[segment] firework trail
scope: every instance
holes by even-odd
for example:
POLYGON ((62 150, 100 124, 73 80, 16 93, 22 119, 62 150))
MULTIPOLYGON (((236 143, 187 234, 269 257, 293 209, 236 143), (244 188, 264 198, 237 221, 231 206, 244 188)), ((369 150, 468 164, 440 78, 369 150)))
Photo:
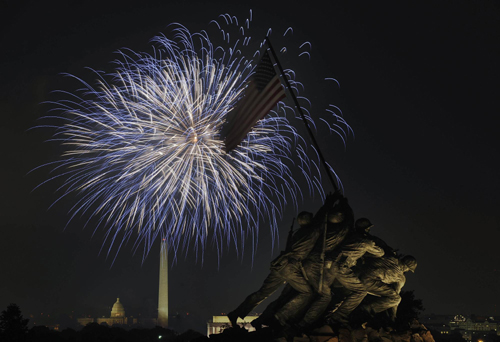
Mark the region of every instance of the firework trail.
MULTIPOLYGON (((316 161, 308 159, 307 144, 286 117, 291 110, 284 102, 256 125, 238 148, 226 155, 220 133, 227 115, 242 97, 248 80, 254 70, 260 46, 248 57, 241 49, 250 49, 250 38, 247 34, 251 18, 240 26, 235 17, 224 15, 212 23, 224 39, 222 44, 213 44, 207 32, 191 33, 181 25, 174 26, 171 39, 161 36, 154 38, 156 49, 153 55, 123 51, 112 75, 100 75, 96 87, 79 80, 85 86, 76 94, 67 94, 69 99, 57 101, 59 115, 51 116, 63 121, 56 129, 53 139, 61 142, 66 148, 62 158, 55 163, 56 178, 63 177, 62 195, 58 200, 76 192, 78 200, 72 208, 70 221, 78 214, 94 218, 96 228, 105 227, 107 233, 104 245, 118 249, 132 238, 135 247, 144 246, 144 258, 156 240, 165 238, 173 254, 194 248, 202 257, 207 241, 212 241, 220 254, 226 246, 235 245, 239 253, 243 253, 243 241, 250 239, 255 249, 260 225, 269 227, 275 239, 279 219, 284 205, 302 195, 295 178, 295 169, 307 180, 310 192, 322 192, 319 168, 316 161), (236 27, 240 37, 231 44, 228 27, 236 27)), ((332 110, 333 117, 339 122, 337 133, 345 136, 349 127, 337 112, 332 110)), ((286 70, 296 89, 301 85, 294 80, 293 71, 286 70)))

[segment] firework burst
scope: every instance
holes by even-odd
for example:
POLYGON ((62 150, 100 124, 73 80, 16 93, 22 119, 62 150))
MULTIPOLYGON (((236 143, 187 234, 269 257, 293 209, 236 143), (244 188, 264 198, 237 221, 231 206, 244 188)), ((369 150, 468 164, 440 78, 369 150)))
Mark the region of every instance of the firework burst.
MULTIPOLYGON (((275 238, 281 212, 288 200, 293 203, 302 194, 295 180, 294 168, 306 179, 310 190, 322 192, 319 170, 315 161, 308 158, 307 145, 287 118, 286 112, 292 109, 283 103, 257 124, 240 145, 229 154, 225 153, 221 132, 227 115, 242 97, 248 80, 255 68, 255 59, 259 51, 247 58, 240 48, 249 49, 250 37, 244 33, 249 27, 250 20, 240 27, 234 17, 222 16, 222 23, 213 22, 224 38, 224 46, 213 44, 207 32, 193 33, 178 24, 172 31, 172 39, 162 36, 154 38, 156 49, 153 55, 121 51, 122 58, 111 75, 100 75, 95 87, 79 79, 85 87, 79 92, 57 102, 62 124, 56 126, 55 140, 62 142, 66 149, 61 159, 56 162, 56 177, 64 177, 61 198, 76 192, 78 200, 71 210, 71 219, 80 214, 95 218, 95 227, 106 227, 106 244, 110 253, 113 246, 119 248, 132 237, 136 248, 142 244, 146 256, 155 241, 164 238, 175 255, 180 251, 194 249, 202 255, 207 241, 212 241, 220 254, 224 246, 234 245, 242 253, 243 240, 250 238, 255 249, 259 226, 268 226, 275 238), (227 27, 237 27, 241 38, 231 45, 229 35, 227 27)), ((293 85, 298 85, 291 70, 286 71, 293 85)), ((338 122, 348 128, 341 116, 331 112, 338 122)), ((345 131, 336 129, 338 133, 345 136, 345 131)))

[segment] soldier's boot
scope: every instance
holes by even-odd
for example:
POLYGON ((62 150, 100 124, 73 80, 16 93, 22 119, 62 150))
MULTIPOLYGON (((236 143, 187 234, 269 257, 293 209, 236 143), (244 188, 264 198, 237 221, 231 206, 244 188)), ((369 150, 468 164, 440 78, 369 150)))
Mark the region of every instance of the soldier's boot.
POLYGON ((339 314, 336 312, 334 312, 327 317, 327 322, 330 327, 335 331, 337 332, 342 329, 349 330, 347 331, 352 331, 352 327, 351 327, 347 318, 343 315, 339 314))
POLYGON ((235 311, 232 311, 228 313, 227 316, 229 319, 233 328, 239 328, 239 325, 237 324, 237 320, 239 316, 235 311))

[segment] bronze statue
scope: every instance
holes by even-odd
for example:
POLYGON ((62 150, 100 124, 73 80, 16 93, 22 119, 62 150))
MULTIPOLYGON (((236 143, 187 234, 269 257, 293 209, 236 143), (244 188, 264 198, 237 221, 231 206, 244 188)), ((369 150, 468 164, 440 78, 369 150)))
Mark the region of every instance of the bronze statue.
MULTIPOLYGON (((291 243, 289 243, 289 249, 282 252, 276 259, 271 262, 271 270, 260 289, 250 295, 234 310, 227 315, 233 327, 236 327, 238 317, 244 318, 247 314, 259 304, 273 293, 286 282, 294 289, 298 292, 298 296, 300 301, 305 298, 304 302, 307 303, 309 298, 313 293, 310 286, 303 276, 303 270, 301 262, 310 252, 314 246, 321 233, 319 229, 313 222, 311 213, 303 212, 298 215, 298 221, 300 228, 293 234, 291 243)), ((294 305, 286 303, 290 306, 294 305)))
POLYGON ((323 271, 331 266, 332 262, 328 258, 333 250, 339 246, 352 229, 354 219, 352 211, 346 199, 339 192, 328 196, 325 203, 315 216, 313 224, 321 226, 323 237, 318 239, 313 249, 303 263, 304 277, 315 291, 311 296, 298 296, 296 291, 287 285, 278 299, 269 305, 259 319, 255 320, 252 324, 258 329, 262 324, 269 325, 277 325, 282 328, 290 328, 290 324, 293 319, 304 315, 302 325, 307 325, 317 319, 323 312, 331 299, 329 286, 331 282, 328 277, 330 273, 323 271), (318 297, 318 293, 323 294, 318 297), (325 226, 325 217, 327 221, 325 226))
POLYGON ((286 249, 271 264, 271 271, 261 288, 247 297, 237 308, 227 314, 234 328, 238 317, 244 318, 248 313, 286 282, 286 286, 279 298, 268 306, 262 315, 251 324, 257 328, 267 325, 291 339, 298 332, 304 331, 315 323, 325 321, 333 327, 348 326, 350 314, 358 307, 372 314, 388 310, 391 318, 395 319, 398 306, 401 300, 400 292, 405 282, 404 272, 416 270, 416 259, 408 255, 398 259, 395 251, 379 238, 370 234, 370 230, 373 225, 367 218, 358 219, 354 224, 354 216, 346 198, 337 192, 326 197, 325 203, 313 218, 312 213, 303 212, 298 215, 299 228, 294 234, 290 233, 286 249), (349 293, 330 311, 326 311, 327 306, 332 304, 332 287, 334 282, 341 285, 349 293))
MULTIPOLYGON (((357 227, 344 241, 338 248, 331 253, 330 258, 332 261, 332 267, 327 270, 328 290, 332 286, 334 281, 338 282, 343 287, 350 292, 338 306, 335 311, 329 315, 330 321, 338 325, 347 323, 349 315, 361 302, 367 294, 365 287, 352 269, 357 263, 359 259, 364 257, 379 258, 384 255, 384 250, 375 243, 370 235, 368 235, 365 228, 357 227)), ((314 320, 308 321, 303 320, 304 326, 314 323, 314 320)))
POLYGON ((389 309, 390 318, 394 321, 396 317, 397 308, 401 300, 400 293, 406 281, 404 273, 409 271, 414 272, 417 266, 416 259, 412 256, 408 255, 401 258, 390 256, 384 257, 380 259, 369 259, 355 271, 359 274, 359 278, 365 287, 368 294, 376 296, 362 305, 363 309, 370 313, 375 314, 389 309))
MULTIPOLYGON (((339 199, 338 204, 325 212, 320 210, 317 215, 327 216, 326 233, 323 240, 318 242, 311 253, 304 262, 304 267, 306 271, 306 275, 309 282, 316 292, 316 296, 308 303, 308 307, 302 319, 298 324, 298 328, 301 329, 308 326, 315 321, 321 316, 331 300, 331 292, 330 287, 334 279, 334 275, 330 270, 333 263, 333 253, 337 249, 352 230, 354 218, 353 212, 348 203, 347 199, 339 194, 335 195, 334 199, 339 199)), ((276 317, 282 325, 285 323, 282 316, 281 318, 277 312, 276 317)))

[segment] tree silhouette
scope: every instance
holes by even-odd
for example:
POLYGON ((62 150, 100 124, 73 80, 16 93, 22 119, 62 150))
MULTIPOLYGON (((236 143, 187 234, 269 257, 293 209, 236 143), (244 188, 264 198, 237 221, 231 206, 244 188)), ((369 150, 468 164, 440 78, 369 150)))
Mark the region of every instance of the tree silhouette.
POLYGON ((5 310, 1 312, 0 319, 0 336, 2 341, 9 342, 25 341, 28 329, 27 327, 29 319, 24 319, 21 312, 20 308, 16 304, 12 303, 5 310))
POLYGON ((416 299, 413 290, 411 291, 402 291, 401 296, 402 300, 398 307, 396 322, 396 327, 402 330, 408 328, 414 319, 418 319, 420 314, 424 309, 421 299, 416 299))

